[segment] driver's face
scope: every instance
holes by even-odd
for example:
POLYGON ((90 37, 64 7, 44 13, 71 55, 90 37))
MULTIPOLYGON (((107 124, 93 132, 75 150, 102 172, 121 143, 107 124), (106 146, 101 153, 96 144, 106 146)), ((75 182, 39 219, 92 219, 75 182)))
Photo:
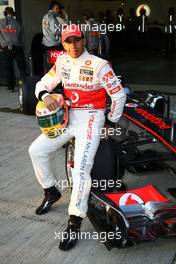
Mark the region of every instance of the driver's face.
POLYGON ((63 46, 66 51, 72 58, 76 58, 80 56, 84 51, 85 44, 85 40, 83 39, 81 39, 77 37, 71 36, 72 37, 68 37, 63 43, 63 46))
POLYGON ((57 5, 55 5, 52 10, 54 13, 60 13, 61 11, 60 7, 57 5))

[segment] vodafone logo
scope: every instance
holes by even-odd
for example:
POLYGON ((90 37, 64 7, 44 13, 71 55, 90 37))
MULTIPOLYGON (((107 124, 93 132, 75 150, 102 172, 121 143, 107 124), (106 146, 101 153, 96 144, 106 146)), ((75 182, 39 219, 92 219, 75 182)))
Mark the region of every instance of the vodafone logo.
POLYGON ((49 54, 51 58, 56 58, 60 56, 62 53, 63 55, 63 51, 57 50, 53 51, 48 51, 49 54))
POLYGON ((57 58, 58 54, 56 53, 52 53, 50 54, 51 58, 55 57, 53 58, 57 58))
POLYGON ((119 205, 121 206, 133 204, 141 204, 145 202, 140 198, 140 197, 135 194, 131 193, 127 193, 123 195, 122 195, 119 201, 119 205))
POLYGON ((74 92, 72 92, 71 99, 72 103, 75 103, 79 101, 79 97, 78 93, 74 92))
POLYGON ((91 60, 86 60, 85 63, 86 66, 88 66, 92 63, 91 60))

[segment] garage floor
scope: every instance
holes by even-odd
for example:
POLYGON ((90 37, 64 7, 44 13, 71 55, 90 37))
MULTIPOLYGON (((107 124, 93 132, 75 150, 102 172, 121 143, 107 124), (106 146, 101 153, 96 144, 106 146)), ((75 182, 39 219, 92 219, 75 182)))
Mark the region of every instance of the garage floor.
MULTIPOLYGON (((114 249, 109 252, 99 240, 88 239, 80 241, 74 249, 67 253, 63 252, 58 249, 58 243, 57 234, 65 229, 67 220, 67 211, 70 195, 67 189, 63 188, 61 200, 54 205, 52 211, 46 215, 40 216, 35 215, 34 210, 39 204, 43 195, 40 187, 34 175, 28 153, 28 148, 30 144, 39 134, 39 129, 33 116, 24 116, 18 112, 17 93, 9 93, 5 88, 0 87, 1 91, 0 104, 0 167, 1 171, 0 184, 0 264, 56 264, 60 263, 67 264, 71 263, 76 264, 92 264, 96 263, 101 264, 107 263, 118 264, 154 264, 158 263, 163 264, 176 264, 176 240, 167 239, 169 240, 160 239, 154 242, 143 244, 122 250, 114 249)), ((127 175, 126 180, 132 187, 134 178, 137 185, 142 187, 149 178, 152 183, 159 184, 159 187, 174 186, 176 179, 166 173, 158 172, 157 177, 152 174, 144 176, 127 175)), ((57 179, 65 180, 64 161, 64 148, 53 155, 53 165, 57 179)), ((85 219, 82 227, 82 231, 93 232, 95 231, 88 219, 85 219)))

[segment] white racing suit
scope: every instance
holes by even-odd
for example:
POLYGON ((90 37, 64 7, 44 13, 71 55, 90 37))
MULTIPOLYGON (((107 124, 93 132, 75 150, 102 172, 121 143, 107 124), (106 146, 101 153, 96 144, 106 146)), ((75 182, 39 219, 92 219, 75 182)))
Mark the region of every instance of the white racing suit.
POLYGON ((30 146, 29 151, 33 164, 36 176, 43 189, 53 187, 56 183, 53 173, 50 167, 49 156, 51 152, 55 151, 67 142, 70 138, 75 137, 75 157, 73 173, 73 190, 71 195, 71 199, 68 211, 70 215, 76 215, 85 218, 87 210, 87 203, 91 186, 91 180, 90 173, 93 165, 94 159, 100 140, 101 129, 104 127, 105 118, 106 98, 107 94, 112 98, 111 109, 108 115, 108 119, 112 122, 117 122, 122 113, 126 97, 119 81, 108 62, 91 54, 86 51, 78 58, 71 58, 67 53, 60 56, 53 67, 36 85, 36 94, 37 98, 42 99, 58 85, 62 80, 65 95, 71 102, 71 107, 69 115, 69 125, 62 135, 52 139, 47 138, 43 133, 30 146))

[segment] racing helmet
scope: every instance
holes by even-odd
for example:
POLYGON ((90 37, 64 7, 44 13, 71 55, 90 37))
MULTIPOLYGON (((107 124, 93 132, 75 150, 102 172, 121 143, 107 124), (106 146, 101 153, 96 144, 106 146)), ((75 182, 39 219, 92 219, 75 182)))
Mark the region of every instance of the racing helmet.
POLYGON ((49 138, 53 138, 58 136, 62 134, 63 130, 67 127, 68 123, 68 107, 62 95, 60 94, 51 94, 52 97, 56 99, 59 103, 60 106, 55 110, 53 111, 49 111, 44 104, 44 102, 43 101, 39 101, 36 107, 36 115, 39 126, 42 132, 49 138))

